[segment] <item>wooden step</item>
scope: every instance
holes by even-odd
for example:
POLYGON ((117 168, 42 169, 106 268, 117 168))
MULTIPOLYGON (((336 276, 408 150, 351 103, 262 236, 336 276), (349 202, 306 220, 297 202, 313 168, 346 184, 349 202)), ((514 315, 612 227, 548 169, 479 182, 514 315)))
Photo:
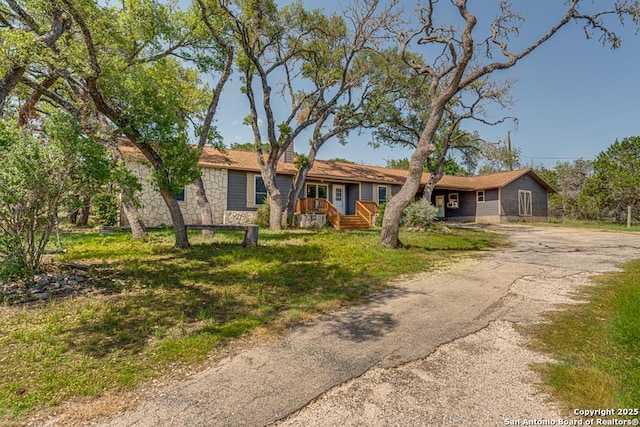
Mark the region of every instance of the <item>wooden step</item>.
POLYGON ((362 230, 369 229, 370 227, 369 223, 361 217, 357 215, 340 215, 340 225, 339 230, 362 230))

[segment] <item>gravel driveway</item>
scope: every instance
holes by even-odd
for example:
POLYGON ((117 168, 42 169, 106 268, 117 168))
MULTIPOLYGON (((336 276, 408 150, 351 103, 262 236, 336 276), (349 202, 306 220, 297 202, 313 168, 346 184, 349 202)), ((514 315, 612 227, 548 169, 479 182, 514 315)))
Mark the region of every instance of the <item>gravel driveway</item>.
MULTIPOLYGON (((579 286, 589 284, 591 275, 615 269, 617 264, 640 256, 640 238, 638 234, 616 233, 544 227, 496 226, 490 229, 508 233, 515 246, 490 252, 480 259, 465 261, 447 270, 422 275, 402 282, 367 305, 339 312, 297 329, 278 342, 250 348, 237 355, 218 362, 186 379, 168 384, 130 409, 99 421, 77 420, 73 422, 82 425, 117 426, 315 426, 483 426, 504 425, 511 420, 559 418, 557 410, 537 388, 538 377, 527 367, 533 362, 544 362, 546 357, 526 349, 526 340, 514 330, 514 324, 540 321, 542 313, 560 302, 566 302, 579 286)), ((63 414, 45 425, 69 425, 73 420, 63 414)))

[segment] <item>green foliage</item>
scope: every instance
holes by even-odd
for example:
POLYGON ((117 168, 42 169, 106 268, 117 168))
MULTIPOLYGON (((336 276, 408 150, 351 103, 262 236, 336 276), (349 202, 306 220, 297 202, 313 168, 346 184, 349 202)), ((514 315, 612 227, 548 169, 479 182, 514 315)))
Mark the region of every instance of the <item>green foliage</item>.
MULTIPOLYGON (((256 147, 255 143, 249 142, 245 143, 232 143, 230 147, 231 149, 235 150, 251 152, 255 152, 256 151, 256 147)), ((260 145, 261 148, 264 153, 269 153, 271 150, 271 145, 268 143, 264 143, 260 145)))
POLYGON ((521 167, 520 158, 522 150, 519 147, 511 148, 504 144, 485 144, 484 149, 486 159, 483 164, 479 169, 478 174, 486 174, 506 171, 518 169, 521 167))
POLYGON ((118 199, 116 195, 109 193, 100 193, 93 196, 93 200, 92 201, 95 214, 100 225, 107 226, 115 226, 118 219, 118 199))
POLYGON ((540 168, 536 171, 546 181, 556 189, 558 193, 549 195, 549 210, 551 218, 562 219, 580 220, 587 219, 596 219, 599 217, 597 205, 590 197, 583 194, 583 190, 593 171, 592 162, 580 159, 570 162, 558 162, 553 169, 540 168))
MULTIPOLYGON (((449 175, 465 176, 469 174, 454 158, 450 157, 444 160, 444 174, 449 175)), ((394 169, 408 170, 410 164, 408 158, 401 159, 386 159, 386 167, 394 169)), ((431 170, 437 170, 437 159, 430 157, 427 163, 423 166, 424 171, 428 172, 431 170)))
POLYGON ((627 207, 632 205, 632 213, 635 220, 640 220, 640 136, 625 138, 621 141, 617 141, 599 155, 593 163, 593 176, 586 182, 583 194, 595 203, 599 207, 601 217, 625 221, 627 213, 627 207))
POLYGON ((405 224, 410 227, 426 228, 432 225, 437 215, 438 209, 430 203, 421 198, 414 201, 407 206, 404 211, 405 220, 405 224))
POLYGON ((357 164, 353 161, 348 159, 337 157, 335 158, 333 158, 326 161, 331 162, 344 163, 351 164, 357 164))
POLYGON ((61 200, 71 188, 72 159, 57 140, 41 140, 23 130, 17 129, 5 122, 0 122, 0 128, 8 145, 0 155, 0 242, 0 275, 6 277, 28 277, 39 270, 43 253, 56 222, 57 209, 61 200))
POLYGON ((388 203, 384 202, 379 205, 379 210, 377 215, 375 219, 375 224, 377 227, 381 227, 383 222, 386 205, 388 203))
POLYGON ((257 225, 261 228, 269 228, 270 220, 270 205, 268 197, 263 203, 257 210, 256 214, 256 218, 254 222, 257 225))

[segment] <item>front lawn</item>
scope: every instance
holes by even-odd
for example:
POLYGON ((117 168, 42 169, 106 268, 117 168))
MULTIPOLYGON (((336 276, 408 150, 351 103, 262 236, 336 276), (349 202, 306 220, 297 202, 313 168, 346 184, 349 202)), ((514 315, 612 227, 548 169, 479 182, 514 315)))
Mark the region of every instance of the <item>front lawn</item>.
POLYGON ((530 328, 538 348, 552 355, 558 361, 539 367, 551 392, 562 403, 569 414, 576 408, 606 408, 635 409, 635 418, 639 418, 637 411, 640 406, 640 315, 640 259, 625 264, 623 272, 606 274, 598 278, 599 285, 584 290, 585 303, 570 306, 564 311, 551 312, 548 316, 549 322, 535 325, 530 328))
POLYGON ((133 388, 151 377, 163 375, 178 366, 188 366, 203 360, 228 344, 230 339, 247 335, 259 329, 268 334, 277 334, 288 326, 311 319, 317 314, 366 301, 367 297, 383 289, 390 278, 429 270, 502 243, 505 239, 500 235, 473 230, 456 229, 451 234, 407 233, 400 235, 405 247, 399 250, 385 250, 378 247, 379 233, 295 232, 272 233, 262 230, 258 247, 241 249, 242 233, 218 232, 214 238, 205 241, 196 231, 189 235, 193 246, 187 250, 172 250, 173 237, 170 231, 153 232, 142 242, 133 242, 128 234, 69 233, 62 237, 67 252, 54 258, 53 263, 79 265, 88 270, 94 281, 81 295, 23 306, 0 306, 0 423, 23 419, 33 410, 80 396, 97 396, 107 390, 133 388))

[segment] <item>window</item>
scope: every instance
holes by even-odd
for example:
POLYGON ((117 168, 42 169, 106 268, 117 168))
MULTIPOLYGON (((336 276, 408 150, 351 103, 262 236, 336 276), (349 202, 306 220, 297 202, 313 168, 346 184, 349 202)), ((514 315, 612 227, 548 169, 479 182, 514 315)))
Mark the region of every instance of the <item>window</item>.
POLYGON ((263 205, 265 200, 267 199, 267 191, 262 176, 256 174, 254 178, 255 180, 255 194, 254 201, 255 205, 263 205))
POLYGON ((180 190, 174 193, 175 200, 179 202, 185 202, 186 198, 186 193, 184 185, 180 190))
POLYGON ((324 184, 307 184, 307 188, 306 197, 312 198, 328 199, 328 186, 324 184))
POLYGON ((334 202, 342 202, 343 198, 343 188, 339 187, 340 188, 335 188, 334 195, 334 202))
POLYGON ((520 216, 532 216, 532 192, 528 190, 518 190, 518 207, 520 216))
POLYGON ((377 189, 377 203, 379 204, 386 203, 388 199, 388 187, 386 186, 378 186, 377 189))
POLYGON ((458 200, 459 202, 459 197, 458 193, 449 193, 448 196, 447 208, 452 209, 458 209, 459 207, 458 200))
POLYGON ((477 202, 480 203, 484 203, 485 201, 485 192, 483 191, 477 191, 477 202))

